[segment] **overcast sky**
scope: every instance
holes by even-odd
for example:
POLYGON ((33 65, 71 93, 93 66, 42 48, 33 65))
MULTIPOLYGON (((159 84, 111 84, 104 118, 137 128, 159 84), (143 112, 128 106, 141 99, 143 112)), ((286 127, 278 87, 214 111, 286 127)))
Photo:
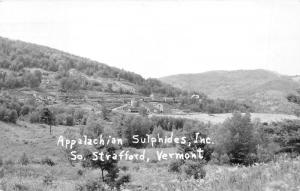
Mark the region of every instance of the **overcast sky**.
POLYGON ((75 1, 69 0, 17 1, 1 0, 0 5, 0 36, 45 45, 62 50, 140 74, 146 77, 159 77, 181 73, 198 73, 213 70, 255 69, 259 68, 271 70, 284 74, 294 75, 300 73, 300 1, 292 0, 271 1, 255 0, 251 1, 233 0, 200 1, 168 0, 161 1, 155 0, 107 1, 75 1))

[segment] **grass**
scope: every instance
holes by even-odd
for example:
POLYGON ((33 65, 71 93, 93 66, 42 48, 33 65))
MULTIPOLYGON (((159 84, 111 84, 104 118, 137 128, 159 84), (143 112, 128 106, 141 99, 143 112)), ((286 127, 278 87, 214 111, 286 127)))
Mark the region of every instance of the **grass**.
MULTIPOLYGON (((84 169, 77 164, 74 168, 68 164, 59 150, 56 145, 57 136, 63 133, 68 127, 60 126, 54 128, 54 135, 49 135, 48 130, 39 125, 35 125, 19 122, 18 125, 8 124, 0 122, 0 149, 3 162, 0 166, 0 190, 9 191, 13 190, 32 191, 73 191, 80 186, 84 185, 100 176, 100 170, 84 169), (19 160, 24 152, 28 155, 29 161, 29 165, 20 165, 19 160), (52 166, 40 163, 44 157, 48 157, 55 161, 56 165, 52 166), (27 141, 26 145, 23 141, 27 141)), ((156 149, 162 150, 166 153, 174 152, 177 148, 146 148, 146 156, 150 158, 150 162, 132 161, 120 161, 118 166, 125 166, 121 173, 126 173, 131 175, 131 182, 125 187, 130 190, 142 190, 191 191, 195 190, 200 191, 273 191, 277 190, 284 191, 300 191, 300 158, 294 159, 281 159, 275 162, 248 167, 242 167, 220 166, 208 164, 205 168, 207 172, 207 176, 201 180, 187 179, 180 174, 167 172, 170 161, 156 161, 156 149)), ((132 152, 142 152, 143 149, 134 149, 130 148, 132 152)), ((70 127, 75 129, 78 127, 70 127)))
MULTIPOLYGON (((207 176, 203 179, 199 180, 189 179, 183 179, 179 174, 169 173, 167 169, 167 164, 163 163, 137 163, 127 162, 128 169, 126 170, 131 176, 132 182, 126 187, 132 190, 143 190, 192 191, 242 191, 273 191, 277 190, 284 191, 298 191, 300 188, 300 158, 296 159, 280 159, 279 161, 266 164, 261 164, 249 167, 237 167, 210 165, 206 165, 207 176)), ((4 170, 4 177, 0 179, 0 189, 5 190, 19 190, 42 191, 40 190, 50 191, 54 190, 61 191, 73 191, 80 185, 98 176, 100 172, 96 170, 84 170, 82 175, 78 174, 79 167, 71 167, 64 165, 51 166, 36 164, 30 164, 26 166, 16 164, 14 165, 3 165, 0 169, 4 170)))
POLYGON ((268 191, 296 191, 300 190, 300 158, 295 160, 289 159, 282 159, 277 162, 273 162, 266 164, 260 164, 256 166, 249 167, 231 168, 226 167, 214 166, 210 165, 206 167, 207 172, 207 176, 202 180, 193 180, 193 179, 181 181, 177 181, 174 183, 167 183, 162 185, 162 188, 167 188, 167 190, 174 190, 188 191, 192 190, 203 191, 268 191))

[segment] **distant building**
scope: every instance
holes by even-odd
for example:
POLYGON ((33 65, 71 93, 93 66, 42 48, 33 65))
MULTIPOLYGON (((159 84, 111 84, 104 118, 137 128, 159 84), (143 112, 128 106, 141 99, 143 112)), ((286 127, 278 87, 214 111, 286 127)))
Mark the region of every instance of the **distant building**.
POLYGON ((162 113, 164 112, 164 109, 163 104, 155 104, 154 107, 157 108, 153 111, 157 112, 162 113), (155 110, 156 110, 157 111, 155 111, 155 110))
POLYGON ((139 112, 138 108, 131 107, 133 108, 129 108, 128 111, 128 112, 135 113, 139 113, 139 112))
POLYGON ((200 96, 196 94, 193 94, 191 97, 191 99, 200 99, 200 96))
POLYGON ((130 103, 131 107, 138 107, 139 103, 138 100, 137 100, 133 98, 133 100, 132 98, 130 103))
POLYGON ((167 103, 175 103, 175 98, 171 97, 164 97, 164 102, 167 103))
POLYGON ((155 100, 155 95, 152 93, 150 96, 151 100, 155 100))

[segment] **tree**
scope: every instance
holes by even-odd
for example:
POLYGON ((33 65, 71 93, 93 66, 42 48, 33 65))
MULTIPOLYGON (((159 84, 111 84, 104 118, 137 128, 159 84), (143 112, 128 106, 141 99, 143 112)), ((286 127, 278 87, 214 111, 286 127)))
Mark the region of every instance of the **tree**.
POLYGON ((252 164, 255 160, 256 151, 257 145, 257 141, 254 135, 255 131, 254 130, 254 126, 251 122, 251 115, 248 113, 244 115, 238 112, 234 112, 232 117, 226 120, 223 124, 216 132, 215 143, 216 143, 215 147, 215 151, 220 153, 221 155, 225 153, 230 157, 230 163, 248 165, 252 164))
POLYGON ((107 86, 107 91, 109 92, 113 92, 113 87, 112 89, 113 85, 110 83, 108 83, 107 86))
POLYGON ((109 108, 108 110, 107 107, 104 105, 102 105, 101 109, 101 113, 102 117, 104 120, 108 120, 108 116, 110 112, 109 108))
MULTIPOLYGON (((154 128, 152 132, 152 137, 158 138, 157 139, 165 136, 165 134, 161 126, 158 126, 154 128)), ((157 147, 161 144, 158 142, 157 142, 155 143, 155 147, 157 147)), ((161 145, 163 145, 162 143, 161 145)))
POLYGON ((36 88, 40 86, 42 78, 42 74, 39 70, 35 70, 34 73, 28 72, 26 72, 23 74, 24 78, 23 76, 26 85, 32 88, 36 88))
POLYGON ((139 110, 138 110, 140 115, 145 117, 146 116, 148 115, 148 112, 146 108, 142 107, 140 107, 139 110))
MULTIPOLYGON (((100 158, 99 157, 96 161, 91 150, 86 148, 85 150, 84 148, 84 158, 87 160, 82 161, 82 166, 85 168, 89 167, 102 170, 101 171, 101 173, 102 181, 106 183, 112 187, 119 187, 118 182, 120 182, 116 179, 119 177, 119 174, 118 159, 112 158, 111 156, 108 160, 106 157, 100 158), (104 172, 108 172, 105 175, 104 172)), ((98 136, 102 135, 105 140, 109 135, 104 132, 104 127, 101 122, 94 119, 89 119, 87 127, 83 130, 82 134, 84 134, 94 139, 100 137, 98 136)), ((103 156, 109 155, 112 156, 115 154, 118 148, 116 145, 112 144, 107 144, 109 145, 94 145, 94 150, 96 149, 98 153, 103 153, 103 156)))
POLYGON ((49 125, 50 136, 52 133, 52 125, 56 124, 55 123, 55 117, 53 113, 54 112, 51 112, 49 108, 43 108, 41 114, 41 122, 45 123, 45 124, 49 125))
POLYGON ((138 135, 139 138, 146 138, 147 136, 151 131, 150 131, 153 127, 152 128, 152 124, 148 118, 140 116, 127 116, 119 123, 121 124, 119 128, 121 129, 121 133, 124 139, 127 140, 128 146, 134 147, 136 148, 140 148, 144 147, 143 143, 139 142, 140 143, 134 143, 133 135, 138 135))
POLYGON ((18 119, 18 115, 16 109, 15 111, 14 109, 10 111, 9 117, 9 121, 12 123, 16 123, 17 119, 18 119))
POLYGON ((34 75, 40 84, 42 81, 42 74, 40 70, 35 70, 34 73, 34 75))

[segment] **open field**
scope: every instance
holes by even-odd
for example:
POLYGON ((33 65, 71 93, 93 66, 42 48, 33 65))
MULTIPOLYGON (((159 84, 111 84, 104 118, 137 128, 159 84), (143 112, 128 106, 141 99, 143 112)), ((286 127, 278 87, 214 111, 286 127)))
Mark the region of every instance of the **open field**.
MULTIPOLYGON (((50 157, 56 161, 60 161, 64 158, 61 151, 56 145, 57 137, 62 134, 66 129, 71 127, 61 126, 56 126, 52 127, 52 135, 49 134, 49 126, 45 125, 32 124, 20 121, 19 121, 17 125, 0 122, 0 156, 5 160, 11 159, 12 160, 18 160, 24 151, 27 154, 30 160, 38 160, 45 157, 50 157)), ((76 129, 76 127, 72 127, 70 128, 76 129)))
MULTIPOLYGON (((0 189, 7 191, 13 190, 48 191, 56 190, 61 191, 73 191, 88 183, 90 181, 96 180, 101 174, 99 170, 85 169, 78 165, 73 167, 68 164, 58 147, 56 146, 57 136, 63 133, 68 127, 64 126, 58 126, 54 127, 54 134, 50 136, 47 127, 40 125, 31 124, 19 121, 17 125, 4 123, 0 122, 0 143, 1 157, 5 156, 3 165, 0 165, 0 189), (30 160, 28 165, 22 165, 18 162, 23 152, 27 154, 30 160), (40 163, 41 159, 48 156, 57 164, 53 166, 50 166, 40 163), (5 162, 12 159, 13 163, 5 162)), ((119 166, 126 166, 127 168, 122 170, 120 174, 130 174, 131 180, 129 184, 124 187, 128 190, 179 191, 188 191, 193 190, 202 191, 219 191, 223 190, 228 191, 273 191, 277 190, 286 191, 298 191, 300 188, 300 158, 291 160, 283 158, 275 162, 249 167, 243 167, 221 166, 209 164, 205 167, 207 175, 204 179, 199 180, 195 180, 191 178, 186 179, 183 174, 172 173, 168 171, 168 167, 171 161, 157 161, 154 156, 156 151, 154 148, 146 148, 147 157, 151 159, 149 162, 136 161, 120 161, 119 166)), ((165 153, 174 152, 177 148, 161 148, 165 153)), ((144 149, 132 149, 133 152, 140 152, 144 149)), ((78 129, 78 126, 69 128, 78 129)))
MULTIPOLYGON (((209 122, 213 124, 216 124, 224 122, 226 119, 231 117, 232 115, 231 113, 221 114, 215 114, 195 113, 189 113, 191 114, 173 115, 163 115, 153 114, 149 117, 154 116, 159 116, 181 118, 183 118, 201 121, 205 123, 207 123, 209 122)), ((281 121, 285 119, 292 120, 296 120, 300 118, 298 117, 293 115, 279 114, 258 113, 251 113, 251 116, 252 120, 260 120, 261 122, 265 122, 269 123, 272 122, 276 122, 281 121)))

